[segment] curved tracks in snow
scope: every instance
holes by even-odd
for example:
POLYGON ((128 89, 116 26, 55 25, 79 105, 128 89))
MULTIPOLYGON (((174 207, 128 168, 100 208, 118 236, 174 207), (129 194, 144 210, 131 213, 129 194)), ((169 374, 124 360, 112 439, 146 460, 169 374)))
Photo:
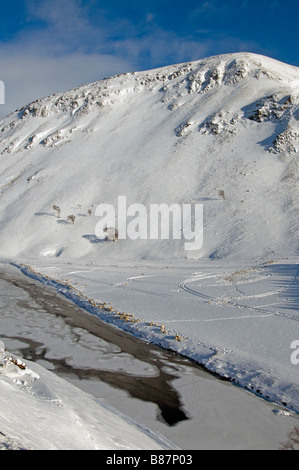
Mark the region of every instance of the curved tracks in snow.
MULTIPOLYGON (((227 306, 235 308, 248 310, 252 314, 248 315, 236 316, 224 318, 205 319, 201 321, 207 321, 228 320, 252 317, 271 316, 275 315, 285 317, 295 321, 299 321, 299 316, 288 312, 283 312, 274 308, 272 310, 264 307, 248 305, 244 300, 251 300, 273 296, 277 296, 284 292, 299 287, 299 266, 298 264, 293 280, 284 286, 268 292, 258 293, 251 295, 246 295, 240 291, 240 289, 234 281, 230 285, 242 294, 237 297, 218 297, 209 295, 204 293, 204 287, 200 285, 197 289, 189 286, 190 284, 212 278, 222 277, 222 274, 200 273, 195 273, 193 276, 182 281, 179 285, 182 290, 190 294, 200 298, 215 306, 227 306), (242 303, 238 301, 242 299, 242 303)), ((213 286, 213 291, 217 290, 217 286, 213 286)), ((222 288, 224 284, 219 284, 222 288)))

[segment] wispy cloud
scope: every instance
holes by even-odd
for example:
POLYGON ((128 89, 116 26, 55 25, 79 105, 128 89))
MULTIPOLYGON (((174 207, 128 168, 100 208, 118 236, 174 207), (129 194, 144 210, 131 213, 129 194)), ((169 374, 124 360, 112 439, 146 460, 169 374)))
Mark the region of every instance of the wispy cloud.
POLYGON ((204 47, 192 41, 180 41, 174 33, 164 31, 152 25, 154 16, 149 13, 144 20, 144 24, 134 24, 125 18, 108 20, 104 12, 98 12, 96 22, 92 20, 90 11, 86 2, 84 7, 79 0, 53 0, 49 2, 42 0, 26 0, 27 8, 27 24, 9 43, 0 44, 1 79, 5 84, 5 105, 1 105, 0 110, 1 115, 7 114, 31 101, 53 93, 66 90, 84 83, 91 82, 113 74, 141 69, 143 64, 147 63, 149 68, 166 61, 184 60, 187 55, 195 59, 205 52, 204 47), (187 54, 188 48, 192 53, 187 54))
POLYGON ((193 15, 192 30, 184 32, 159 24, 157 11, 144 10, 135 21, 133 16, 121 17, 99 8, 99 3, 94 0, 50 0, 26 0, 27 16, 24 22, 24 26, 9 43, 0 44, 1 79, 6 85, 6 105, 1 105, 0 112, 3 115, 35 99, 122 72, 152 68, 175 63, 199 59, 217 53, 258 50, 258 45, 251 41, 244 41, 221 32, 196 21, 202 15, 214 15, 218 8, 227 9, 232 1, 222 2, 215 0, 205 1, 195 8, 186 9, 185 18, 188 22, 188 13, 193 15))
POLYGON ((1 80, 5 83, 5 105, 1 105, 0 110, 1 115, 7 114, 31 101, 56 92, 62 91, 118 73, 133 70, 133 64, 129 58, 115 54, 111 48, 105 47, 107 32, 103 29, 94 27, 89 20, 88 11, 76 0, 53 1, 51 2, 31 0, 27 0, 28 15, 27 21, 30 25, 20 31, 9 43, 0 43, 1 80))
POLYGON ((14 47, 0 48, 1 78, 5 85, 5 104, 1 105, 0 112, 2 116, 9 113, 34 100, 57 92, 61 92, 80 85, 101 79, 105 76, 110 76, 130 68, 127 62, 113 56, 97 54, 86 54, 78 52, 64 54, 55 57, 50 55, 44 54, 39 51, 30 51, 25 54, 16 46, 14 47))

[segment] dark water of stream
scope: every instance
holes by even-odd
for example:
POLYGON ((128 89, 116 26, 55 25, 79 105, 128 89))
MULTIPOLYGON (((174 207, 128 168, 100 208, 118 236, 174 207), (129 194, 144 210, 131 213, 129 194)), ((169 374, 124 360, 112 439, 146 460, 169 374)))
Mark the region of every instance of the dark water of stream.
POLYGON ((88 313, 50 287, 44 285, 24 275, 13 266, 0 265, 0 337, 9 353, 39 364, 85 391, 97 397, 151 429, 159 432, 183 449, 277 449, 294 425, 298 425, 297 417, 286 417, 280 414, 278 407, 214 376, 192 361, 148 343, 101 321, 94 315, 88 313))
POLYGON ((170 384, 178 377, 180 366, 196 369, 201 368, 193 362, 134 337, 104 323, 95 316, 87 313, 51 288, 43 285, 21 274, 13 268, 0 270, 0 310, 1 316, 0 337, 10 352, 19 355, 25 359, 47 365, 46 367, 64 378, 76 376, 84 389, 83 382, 90 380, 102 382, 114 388, 120 389, 142 402, 151 402, 157 406, 159 419, 170 425, 189 419, 176 389, 170 384))

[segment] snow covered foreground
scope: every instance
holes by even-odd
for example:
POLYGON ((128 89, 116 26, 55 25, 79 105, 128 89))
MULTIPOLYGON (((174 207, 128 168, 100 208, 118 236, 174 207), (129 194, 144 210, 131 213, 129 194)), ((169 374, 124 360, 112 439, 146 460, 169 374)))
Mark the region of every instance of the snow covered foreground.
POLYGON ((138 337, 193 359, 212 371, 255 393, 292 411, 299 413, 299 384, 298 363, 299 349, 298 306, 299 266, 295 258, 252 265, 244 263, 242 265, 227 261, 223 263, 209 261, 200 263, 200 271, 195 271, 197 264, 185 262, 181 267, 147 262, 140 265, 99 265, 70 267, 54 260, 51 265, 18 266, 23 273, 55 288, 59 292, 99 318, 138 337), (298 340, 297 348, 291 345, 298 340))
POLYGON ((117 76, 32 103, 1 120, 0 167, 1 212, 0 217, 0 255, 43 282, 48 283, 104 320, 139 336, 190 357, 257 394, 299 413, 299 365, 291 361, 294 351, 290 346, 299 339, 298 270, 298 228, 299 72, 297 68, 254 54, 230 54, 150 71, 117 76), (203 247, 195 251, 185 251, 185 238, 168 240, 132 239, 106 241, 95 236, 98 217, 94 213, 98 204, 107 203, 116 208, 119 196, 125 196, 128 204, 138 203, 147 208, 151 204, 204 204, 203 247))
POLYGON ((143 428, 128 417, 123 415, 99 400, 87 394, 38 365, 12 357, 6 351, 0 359, 0 450, 137 450, 148 449, 153 450, 176 449, 177 447, 159 434, 143 428))

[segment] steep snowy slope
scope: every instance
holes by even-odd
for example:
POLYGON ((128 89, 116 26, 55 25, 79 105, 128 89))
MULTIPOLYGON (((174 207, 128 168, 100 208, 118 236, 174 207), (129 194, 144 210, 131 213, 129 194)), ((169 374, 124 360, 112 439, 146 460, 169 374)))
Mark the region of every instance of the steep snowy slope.
POLYGON ((298 221, 298 137, 299 69, 259 55, 240 53, 220 56, 145 72, 120 75, 36 101, 0 121, 0 195, 1 199, 0 242, 2 256, 26 259, 42 256, 61 256, 67 259, 136 259, 178 257, 251 259, 270 255, 285 256, 297 253, 298 221), (110 203, 117 209, 118 196, 126 196, 128 205, 138 203, 148 208, 150 204, 203 204, 204 217, 203 244, 201 251, 186 251, 183 237, 179 240, 120 240, 116 243, 99 243, 95 235, 96 224, 95 209, 100 203, 110 203), (60 219, 53 205, 60 208, 60 219), (74 223, 68 218, 71 214, 76 217, 74 223))
POLYGON ((0 372, 0 382, 1 386, 0 401, 1 406, 0 427, 0 450, 103 450, 176 449, 177 447, 162 436, 142 427, 128 417, 123 415, 99 400, 85 393, 38 365, 22 361, 5 353, 3 362, 1 353, 0 372))

